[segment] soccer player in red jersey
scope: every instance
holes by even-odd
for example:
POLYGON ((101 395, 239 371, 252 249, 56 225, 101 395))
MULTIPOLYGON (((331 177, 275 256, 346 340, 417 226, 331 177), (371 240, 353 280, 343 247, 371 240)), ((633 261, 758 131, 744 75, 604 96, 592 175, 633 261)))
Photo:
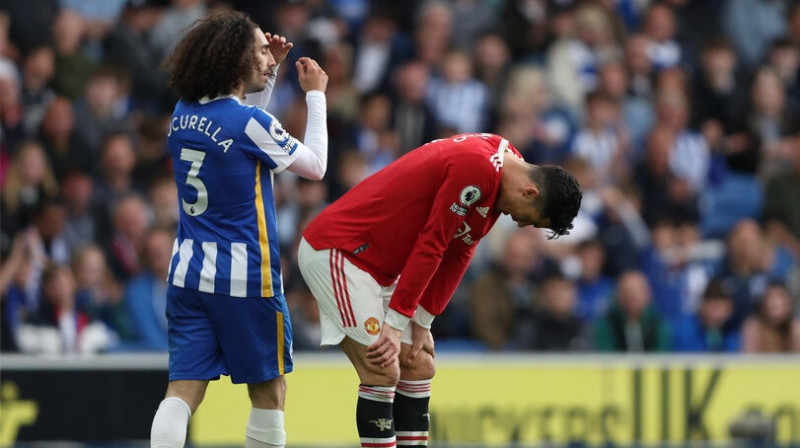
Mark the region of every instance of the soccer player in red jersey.
POLYGON ((529 165, 506 139, 492 134, 461 134, 445 140, 437 140, 417 148, 357 185, 313 220, 304 231, 298 254, 301 272, 321 308, 322 345, 339 345, 355 367, 360 379, 356 420, 362 447, 427 446, 428 432, 428 404, 434 370, 434 344, 430 329, 434 317, 443 311, 469 264, 478 241, 489 231, 501 214, 509 214, 519 227, 530 226, 552 229, 551 238, 569 233, 583 195, 575 178, 560 167, 529 165))

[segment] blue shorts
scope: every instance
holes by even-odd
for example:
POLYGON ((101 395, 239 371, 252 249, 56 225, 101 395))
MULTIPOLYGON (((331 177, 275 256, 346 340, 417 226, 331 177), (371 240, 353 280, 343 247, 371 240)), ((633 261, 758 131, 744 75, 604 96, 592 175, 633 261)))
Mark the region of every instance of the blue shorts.
POLYGON ((218 379, 220 375, 230 375, 233 383, 257 383, 270 380, 292 371, 292 332, 288 307, 283 295, 267 298, 237 298, 224 295, 205 293, 169 285, 167 307, 169 351, 169 380, 205 380, 218 379))

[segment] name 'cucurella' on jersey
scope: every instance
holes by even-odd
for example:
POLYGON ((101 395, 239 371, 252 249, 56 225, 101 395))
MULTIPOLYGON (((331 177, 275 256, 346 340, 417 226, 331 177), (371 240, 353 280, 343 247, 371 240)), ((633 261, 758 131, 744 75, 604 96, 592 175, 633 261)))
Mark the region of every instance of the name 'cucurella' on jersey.
POLYGON ((171 136, 173 131, 189 129, 194 130, 207 136, 216 144, 224 148, 224 152, 227 152, 230 147, 234 142, 234 139, 228 139, 220 141, 216 138, 222 127, 217 125, 213 132, 209 132, 213 127, 213 121, 204 116, 192 115, 173 116, 167 136, 171 136))

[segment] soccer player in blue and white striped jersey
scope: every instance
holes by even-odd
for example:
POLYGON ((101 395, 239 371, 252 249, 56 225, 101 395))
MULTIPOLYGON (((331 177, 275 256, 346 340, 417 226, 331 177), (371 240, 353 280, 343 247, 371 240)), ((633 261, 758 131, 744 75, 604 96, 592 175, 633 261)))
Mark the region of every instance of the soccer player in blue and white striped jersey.
POLYGON ((155 415, 151 432, 151 447, 184 447, 189 418, 202 400, 209 381, 229 374, 233 383, 246 383, 253 408, 246 429, 246 448, 285 446, 284 416, 285 387, 284 374, 292 371, 292 332, 282 284, 273 189, 273 174, 286 169, 313 181, 323 178, 327 162, 326 100, 327 75, 312 58, 300 58, 296 64, 300 85, 306 93, 308 117, 304 143, 297 140, 282 129, 280 122, 264 110, 276 78, 277 68, 293 46, 283 37, 262 32, 245 14, 225 11, 198 22, 164 62, 170 73, 170 84, 181 97, 175 108, 168 131, 168 141, 181 203, 180 220, 168 276, 169 382, 166 396, 155 415))

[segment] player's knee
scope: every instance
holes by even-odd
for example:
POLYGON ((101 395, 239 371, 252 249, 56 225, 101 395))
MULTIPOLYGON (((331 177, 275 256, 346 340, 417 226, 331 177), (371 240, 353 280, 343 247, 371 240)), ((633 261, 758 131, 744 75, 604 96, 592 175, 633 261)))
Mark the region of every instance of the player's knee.
POLYGON ((359 373, 360 379, 362 384, 367 384, 375 386, 384 386, 391 387, 396 385, 400 378, 400 367, 398 363, 394 362, 390 366, 384 367, 368 365, 366 371, 360 371, 359 373))
POLYGON ((411 363, 404 361, 401 364, 402 374, 402 378, 408 380, 423 380, 432 379, 435 374, 435 362, 432 356, 431 356, 425 352, 420 352, 416 358, 411 363))

